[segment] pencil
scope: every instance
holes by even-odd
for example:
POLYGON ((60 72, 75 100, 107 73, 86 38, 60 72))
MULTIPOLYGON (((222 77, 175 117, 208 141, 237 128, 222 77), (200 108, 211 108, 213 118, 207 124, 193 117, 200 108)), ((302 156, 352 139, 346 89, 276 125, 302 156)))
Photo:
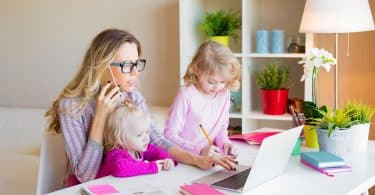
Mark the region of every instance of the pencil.
POLYGON ((208 136, 207 132, 200 123, 199 125, 201 130, 205 136, 207 140, 210 145, 213 145, 213 143, 209 136, 208 136))

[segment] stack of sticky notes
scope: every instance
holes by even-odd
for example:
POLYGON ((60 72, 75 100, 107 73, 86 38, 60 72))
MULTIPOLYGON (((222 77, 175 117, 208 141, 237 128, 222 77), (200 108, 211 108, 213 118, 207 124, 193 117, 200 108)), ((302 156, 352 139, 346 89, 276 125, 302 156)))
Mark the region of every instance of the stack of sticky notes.
POLYGON ((184 195, 223 195, 225 194, 211 187, 210 185, 201 183, 195 183, 193 184, 192 184, 180 186, 181 190, 180 192, 184 195))
POLYGON ((322 173, 327 175, 332 176, 333 173, 348 172, 352 170, 351 167, 346 165, 344 159, 328 152, 322 151, 318 151, 320 152, 307 152, 301 153, 301 157, 300 161, 307 166, 322 173))

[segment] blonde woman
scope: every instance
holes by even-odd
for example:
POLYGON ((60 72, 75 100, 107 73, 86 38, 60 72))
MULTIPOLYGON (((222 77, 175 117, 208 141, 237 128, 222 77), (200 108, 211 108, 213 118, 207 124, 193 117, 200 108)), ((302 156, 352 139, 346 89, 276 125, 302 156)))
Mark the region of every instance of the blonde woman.
MULTIPOLYGON (((143 97, 136 87, 136 83, 139 72, 145 70, 146 60, 141 58, 141 45, 134 35, 126 31, 115 29, 109 29, 101 32, 94 38, 86 52, 81 66, 77 74, 65 87, 62 92, 53 103, 51 108, 46 112, 47 124, 47 130, 63 134, 66 151, 68 159, 66 178, 64 180, 66 186, 69 186, 94 179, 99 169, 103 156, 103 143, 104 127, 109 115, 119 103, 127 99, 131 100, 135 105, 143 111, 147 113, 147 106, 143 97)), ((197 166, 203 169, 210 169, 215 162, 225 167, 229 167, 227 158, 208 158, 191 154, 172 144, 168 141, 153 127, 151 127, 150 134, 151 142, 169 153, 172 158, 180 162, 197 166)))
POLYGON ((165 136, 171 141, 182 148, 194 154, 208 156, 214 156, 222 154, 232 156, 236 156, 236 151, 229 139, 227 131, 229 120, 230 94, 229 90, 239 88, 240 64, 228 48, 214 41, 207 41, 201 45, 187 69, 184 79, 186 87, 182 87, 175 99, 169 113, 169 117, 166 122, 165 129, 165 136), (202 133, 202 129, 208 132, 202 133))

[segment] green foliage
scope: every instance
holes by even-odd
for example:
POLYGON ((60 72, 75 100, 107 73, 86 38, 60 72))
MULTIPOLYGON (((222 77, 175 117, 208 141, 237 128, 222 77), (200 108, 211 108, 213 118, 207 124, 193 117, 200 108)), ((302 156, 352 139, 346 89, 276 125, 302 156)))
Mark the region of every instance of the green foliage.
POLYGON ((375 108, 369 105, 366 105, 360 102, 352 101, 354 102, 348 102, 345 106, 344 108, 349 114, 350 112, 351 120, 354 124, 363 124, 368 123, 370 122, 372 117, 375 112, 375 108))
POLYGON ((327 129, 328 131, 328 137, 330 136, 333 131, 343 129, 349 128, 353 124, 350 113, 344 109, 335 109, 337 110, 328 109, 327 112, 320 110, 319 109, 320 114, 324 117, 314 119, 317 125, 317 128, 323 129, 327 129))
POLYGON ((256 81, 260 88, 266 90, 271 90, 284 89, 288 87, 286 85, 287 83, 289 73, 289 69, 287 67, 283 68, 282 69, 278 63, 272 63, 268 65, 267 64, 264 70, 256 75, 256 81))
POLYGON ((306 125, 316 126, 315 119, 323 118, 323 114, 320 113, 322 112, 326 112, 328 111, 327 106, 324 105, 318 108, 318 106, 313 102, 309 101, 305 101, 303 104, 303 112, 306 119, 305 122, 306 125))
POLYGON ((241 27, 241 17, 238 11, 237 12, 233 12, 229 11, 219 10, 219 11, 208 13, 204 16, 203 20, 200 25, 200 29, 207 35, 205 36, 230 36, 234 38, 238 38, 237 32, 241 27))

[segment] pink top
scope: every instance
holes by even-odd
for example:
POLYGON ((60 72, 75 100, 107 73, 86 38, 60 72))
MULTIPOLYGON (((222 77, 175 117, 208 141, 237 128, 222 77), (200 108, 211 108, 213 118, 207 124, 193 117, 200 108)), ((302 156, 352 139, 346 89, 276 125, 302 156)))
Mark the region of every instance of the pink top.
POLYGON ((216 146, 222 149, 224 143, 231 143, 228 138, 227 131, 229 120, 230 94, 229 90, 219 93, 214 98, 209 98, 200 93, 194 85, 188 85, 190 86, 180 88, 178 95, 175 97, 174 102, 170 109, 168 118, 165 124, 165 137, 177 145, 195 154, 200 154, 201 149, 209 144, 201 130, 199 124, 203 126, 216 146))
POLYGON ((115 177, 128 177, 147 174, 157 173, 158 171, 157 165, 155 161, 165 159, 170 157, 168 153, 154 145, 150 144, 149 145, 146 151, 140 154, 140 159, 135 159, 128 153, 126 149, 118 148, 111 150, 104 155, 104 159, 102 165, 101 165, 96 178, 100 178, 106 176, 111 175, 115 177))

